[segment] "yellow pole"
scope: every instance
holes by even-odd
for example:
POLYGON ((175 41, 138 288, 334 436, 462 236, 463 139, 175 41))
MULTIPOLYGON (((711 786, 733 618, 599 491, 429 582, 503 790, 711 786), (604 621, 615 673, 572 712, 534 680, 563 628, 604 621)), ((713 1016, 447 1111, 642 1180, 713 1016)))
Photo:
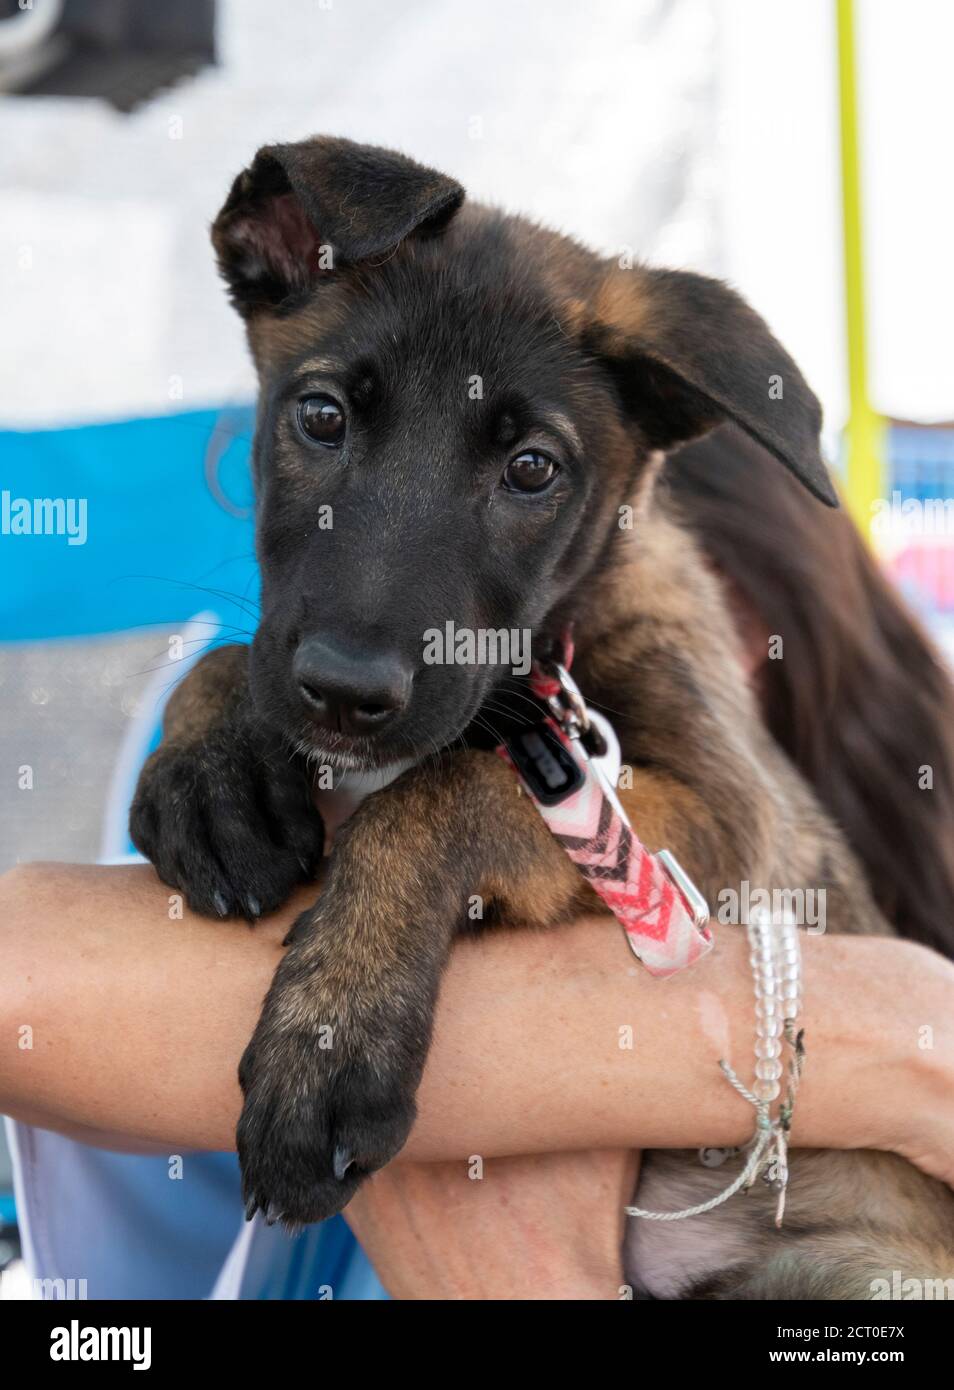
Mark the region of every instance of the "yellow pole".
POLYGON ((864 255, 856 65, 854 0, 836 0, 838 49, 845 298, 850 414, 846 432, 847 454, 847 500, 850 511, 863 534, 869 536, 874 500, 885 496, 887 476, 885 462, 886 433, 884 423, 871 406, 868 391, 868 370, 866 341, 864 255))

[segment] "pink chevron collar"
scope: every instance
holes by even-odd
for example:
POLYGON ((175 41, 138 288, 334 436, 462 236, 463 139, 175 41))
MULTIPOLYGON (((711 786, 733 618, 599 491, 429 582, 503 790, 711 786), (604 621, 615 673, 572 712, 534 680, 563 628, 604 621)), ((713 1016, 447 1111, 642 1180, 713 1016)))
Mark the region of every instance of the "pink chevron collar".
POLYGON ((550 830, 622 926, 634 955, 656 976, 671 976, 706 954, 713 944, 707 902, 667 849, 654 854, 641 844, 618 798, 615 787, 619 764, 618 744, 609 723, 587 707, 565 667, 555 663, 549 673, 534 672, 531 682, 534 692, 548 703, 553 717, 544 716, 539 723, 523 728, 497 751, 513 767, 550 830))

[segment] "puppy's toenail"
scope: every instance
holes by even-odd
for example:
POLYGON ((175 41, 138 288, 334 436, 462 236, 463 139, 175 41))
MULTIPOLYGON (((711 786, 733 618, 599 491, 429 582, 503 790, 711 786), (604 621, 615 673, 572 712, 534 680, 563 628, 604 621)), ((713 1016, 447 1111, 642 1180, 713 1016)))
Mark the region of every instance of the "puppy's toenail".
POLYGON ((334 1175, 338 1181, 342 1181, 354 1160, 350 1150, 337 1145, 334 1152, 333 1163, 334 1175))

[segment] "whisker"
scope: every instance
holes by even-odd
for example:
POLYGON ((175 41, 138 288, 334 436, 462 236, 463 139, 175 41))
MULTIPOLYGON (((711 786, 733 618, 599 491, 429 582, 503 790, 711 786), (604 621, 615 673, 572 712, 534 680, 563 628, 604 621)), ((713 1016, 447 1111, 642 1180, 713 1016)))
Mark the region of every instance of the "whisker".
POLYGON ((260 606, 253 600, 230 591, 202 585, 189 581, 179 580, 171 577, 143 574, 129 574, 115 577, 111 584, 140 580, 169 584, 182 589, 186 589, 210 595, 221 600, 231 602, 244 611, 248 617, 257 618, 261 612, 260 606), (248 605, 254 608, 255 612, 248 611, 248 605))

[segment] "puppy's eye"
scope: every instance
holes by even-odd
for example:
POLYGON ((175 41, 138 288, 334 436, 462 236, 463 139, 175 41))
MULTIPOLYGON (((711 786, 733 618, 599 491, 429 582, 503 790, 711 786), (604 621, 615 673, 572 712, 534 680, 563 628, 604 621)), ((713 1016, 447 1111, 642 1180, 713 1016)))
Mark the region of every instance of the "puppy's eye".
POLYGON ((558 467, 555 461, 548 455, 538 450, 525 450, 511 460, 504 471, 502 480, 505 487, 513 492, 530 493, 538 492, 546 488, 556 475, 558 467))
POLYGON ((336 447, 342 443, 346 430, 346 419, 343 408, 335 399, 327 395, 313 395, 303 399, 298 403, 297 416, 299 427, 308 439, 329 447, 336 447))

